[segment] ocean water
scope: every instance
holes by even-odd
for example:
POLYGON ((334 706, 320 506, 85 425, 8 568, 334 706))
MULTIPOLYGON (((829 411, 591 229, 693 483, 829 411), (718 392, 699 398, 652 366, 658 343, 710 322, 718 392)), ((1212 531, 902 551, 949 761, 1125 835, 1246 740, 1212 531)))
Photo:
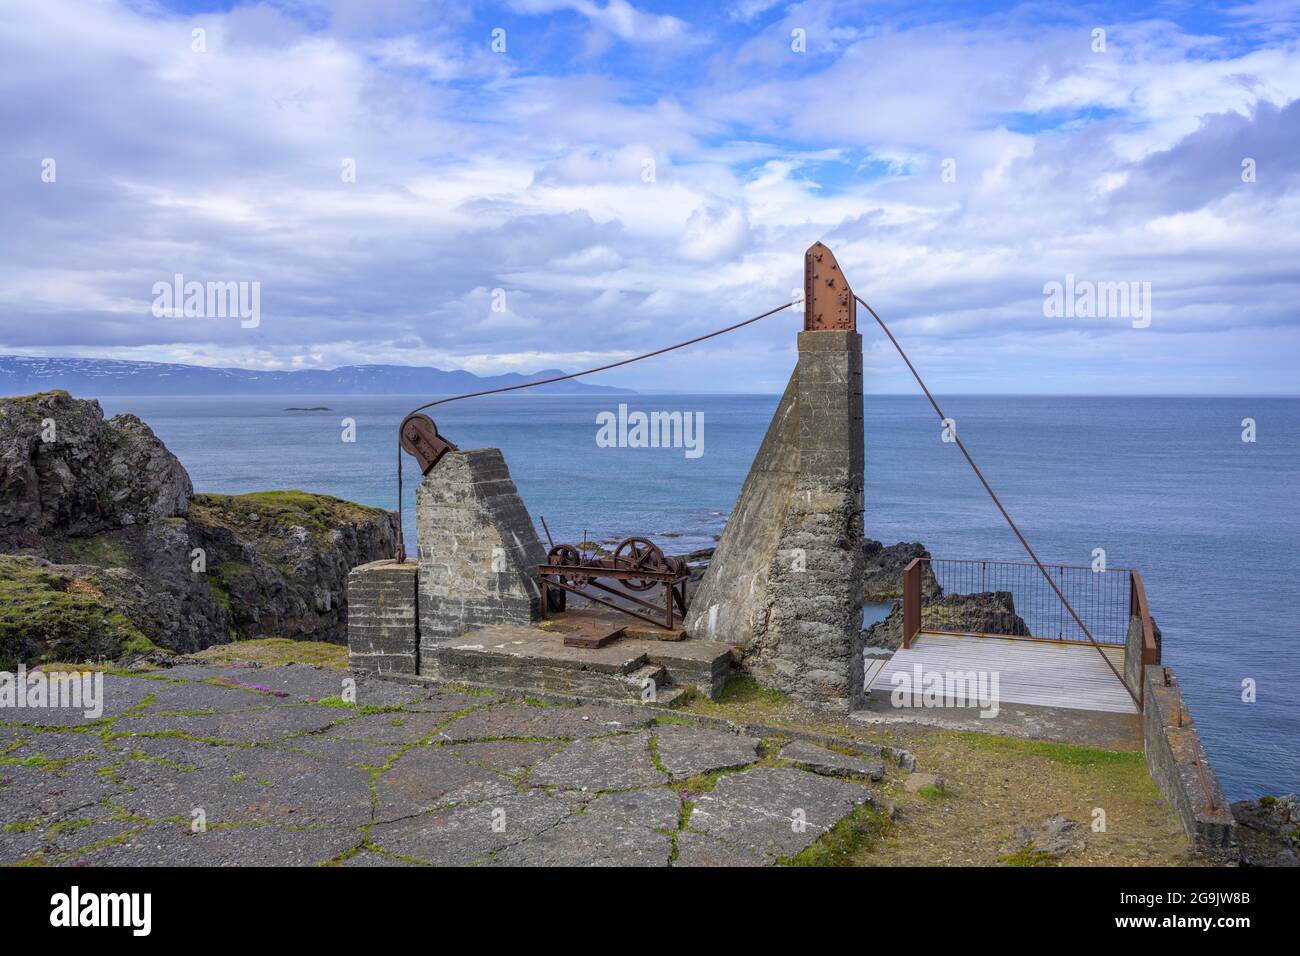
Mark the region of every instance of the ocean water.
MULTIPOLYGON (((1300 513, 1300 399, 997 397, 939 397, 987 477, 1044 561, 1088 565, 1094 548, 1105 548, 1109 565, 1141 569, 1154 616, 1163 630, 1165 659, 1178 673, 1214 766, 1231 799, 1300 790, 1300 513), (1242 442, 1244 418, 1257 422, 1257 442, 1242 442), (1243 702, 1243 681, 1255 681, 1256 700, 1243 702)), ((503 396, 471 400, 432 410, 443 434, 463 448, 500 447, 531 513, 546 518, 556 541, 647 534, 672 553, 710 545, 723 526, 779 397, 638 394, 630 396, 503 396), (688 459, 683 449, 602 448, 596 444, 596 413, 616 410, 621 401, 632 409, 704 413, 703 455, 688 459)), ((107 414, 128 411, 143 417, 186 465, 198 490, 229 493, 296 487, 388 508, 395 507, 395 428, 405 412, 428 397, 358 396, 111 398, 101 400, 107 414), (342 442, 344 418, 356 421, 356 442, 342 442), (329 412, 290 412, 287 406, 329 406, 329 412)), ((1023 553, 954 445, 942 443, 935 415, 921 396, 869 396, 866 401, 866 534, 886 542, 921 541, 938 557, 1023 560, 1023 553)), ((412 508, 419 472, 407 456, 405 528, 410 550, 415 544, 412 508)))

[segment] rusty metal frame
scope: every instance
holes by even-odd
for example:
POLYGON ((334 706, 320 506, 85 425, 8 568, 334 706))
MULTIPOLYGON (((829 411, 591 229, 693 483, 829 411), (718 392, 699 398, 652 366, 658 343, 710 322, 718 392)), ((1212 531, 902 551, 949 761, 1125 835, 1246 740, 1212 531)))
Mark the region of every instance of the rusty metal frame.
POLYGON ((689 579, 689 570, 675 571, 655 571, 632 568, 615 567, 611 562, 578 565, 560 565, 546 564, 538 566, 538 579, 541 586, 543 617, 549 607, 549 589, 553 587, 582 597, 656 626, 671 630, 674 626, 674 606, 684 617, 686 610, 687 583, 689 579), (620 580, 636 579, 660 584, 664 593, 664 602, 662 606, 600 583, 598 577, 620 580), (662 621, 584 591, 584 587, 593 587, 650 610, 664 612, 662 621), (582 583, 566 584, 565 578, 582 583))

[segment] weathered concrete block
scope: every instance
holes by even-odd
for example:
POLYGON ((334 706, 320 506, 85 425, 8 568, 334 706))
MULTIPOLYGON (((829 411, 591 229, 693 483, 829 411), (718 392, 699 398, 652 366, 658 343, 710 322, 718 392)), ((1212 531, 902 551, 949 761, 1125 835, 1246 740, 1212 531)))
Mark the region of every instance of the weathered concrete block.
POLYGON ((1143 722, 1145 751, 1149 772, 1174 809, 1197 852, 1215 859, 1231 860, 1236 858, 1236 824, 1227 801, 1212 770, 1172 670, 1159 665, 1146 668, 1143 722))
POLYGON ((418 592, 422 673, 432 674, 435 659, 432 650, 444 641, 481 625, 530 623, 541 618, 541 593, 536 578, 536 566, 545 561, 545 553, 499 449, 449 452, 417 489, 417 527, 419 559, 418 592))
POLYGON ((348 578, 348 614, 347 629, 350 667, 382 673, 416 674, 418 670, 418 634, 417 565, 413 562, 400 563, 392 560, 382 560, 353 567, 348 578))

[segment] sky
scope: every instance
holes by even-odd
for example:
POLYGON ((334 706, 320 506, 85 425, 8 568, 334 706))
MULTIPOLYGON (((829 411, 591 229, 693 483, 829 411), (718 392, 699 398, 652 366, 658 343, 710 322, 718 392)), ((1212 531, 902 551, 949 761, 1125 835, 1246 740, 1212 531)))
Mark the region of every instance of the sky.
MULTIPOLYGON (((793 299, 802 283, 803 250, 819 239, 833 250, 853 288, 885 318, 937 393, 1300 395, 1300 2, 1115 4, 578 0, 514 0, 483 4, 374 0, 287 0, 263 3, 0 1, 0 353, 111 358, 269 369, 384 363, 466 369, 481 374, 595 366, 713 330, 793 299), (157 284, 185 281, 257 284, 258 319, 157 314, 157 284), (1075 290, 1124 282, 1130 309, 1049 308, 1052 283, 1075 290)), ((646 390, 779 392, 792 369, 801 317, 790 309, 727 337, 592 379, 646 390)), ((861 314, 868 392, 913 392, 906 369, 868 317, 861 314)))

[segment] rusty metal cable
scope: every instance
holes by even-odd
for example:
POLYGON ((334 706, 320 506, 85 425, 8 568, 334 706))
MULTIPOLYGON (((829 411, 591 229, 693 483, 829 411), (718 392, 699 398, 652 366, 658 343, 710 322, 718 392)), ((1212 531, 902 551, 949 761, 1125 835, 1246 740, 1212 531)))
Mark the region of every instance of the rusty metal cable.
MULTIPOLYGON (((1141 712, 1143 704, 1107 656, 1102 646, 1094 637, 1039 559, 1033 549, 984 476, 954 428, 952 434, 955 443, 1026 552, 1083 633, 1094 646, 1108 667, 1120 682, 1141 712)), ((868 311, 877 322, 906 364, 940 419, 941 423, 949 422, 913 364, 893 334, 873 308, 856 293, 853 298, 868 311)))
POLYGON ((397 457, 398 528, 396 560, 404 561, 406 557, 402 524, 402 508, 403 489, 401 436, 406 424, 412 417, 426 409, 455 401, 524 389, 565 381, 617 368, 683 348, 745 327, 793 306, 793 301, 766 311, 745 320, 691 339, 601 366, 550 378, 453 396, 426 403, 411 410, 403 419, 398 428, 397 457))

